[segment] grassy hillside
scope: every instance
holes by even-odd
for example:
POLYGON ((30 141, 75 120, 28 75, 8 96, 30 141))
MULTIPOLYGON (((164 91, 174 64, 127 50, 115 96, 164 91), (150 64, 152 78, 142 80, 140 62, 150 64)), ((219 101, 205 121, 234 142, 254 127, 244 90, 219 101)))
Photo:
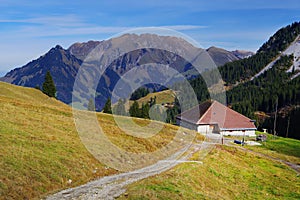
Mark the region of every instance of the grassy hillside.
MULTIPOLYGON (((0 178, 0 199, 28 199, 37 198, 64 188, 76 186, 95 178, 118 172, 103 165, 90 154, 81 142, 75 127, 72 111, 70 107, 52 98, 46 96, 36 89, 26 88, 16 86, 0 82, 0 178), (69 180, 73 180, 71 184, 69 180)), ((177 127, 166 124, 160 133, 149 139, 145 139, 135 138, 124 133, 118 128, 111 115, 99 113, 97 116, 100 124, 104 124, 103 128, 108 132, 108 137, 117 145, 128 151, 139 152, 145 152, 152 151, 164 145, 170 141, 176 133, 177 127)), ((134 121, 142 126, 150 121, 137 119, 134 121)))
MULTIPOLYGON (((145 104, 151 100, 149 99, 156 97, 156 103, 159 104, 166 103, 170 103, 174 102, 175 95, 173 91, 171 90, 166 90, 162 91, 153 93, 149 93, 148 95, 137 100, 140 106, 144 103, 145 104)), ((133 102, 134 101, 130 101, 130 106, 133 102)))
POLYGON ((273 135, 269 134, 265 134, 257 131, 257 134, 263 134, 267 136, 267 140, 268 141, 260 143, 263 145, 259 146, 248 146, 247 148, 257 152, 259 152, 272 157, 277 158, 300 165, 300 140, 290 139, 291 138, 278 137, 278 136, 274 138, 273 135))
MULTIPOLYGON (((300 199, 300 177, 295 172, 285 165, 270 160, 245 151, 238 148, 225 146, 218 146, 204 159, 203 164, 191 163, 184 163, 167 172, 141 181, 130 185, 125 195, 121 196, 120 199, 260 199, 264 198, 269 199, 300 199)), ((197 153, 193 158, 197 161, 197 153)))

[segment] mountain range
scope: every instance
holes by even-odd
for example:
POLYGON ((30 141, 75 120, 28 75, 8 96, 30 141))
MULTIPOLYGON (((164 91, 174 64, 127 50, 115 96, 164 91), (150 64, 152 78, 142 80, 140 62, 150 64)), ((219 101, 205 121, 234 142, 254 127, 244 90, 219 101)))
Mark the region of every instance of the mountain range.
MULTIPOLYGON (((9 72, 3 77, 0 80, 17 85, 29 87, 41 87, 44 81, 44 77, 47 71, 50 71, 57 89, 57 99, 69 104, 72 102, 72 94, 75 78, 80 67, 87 58, 92 55, 95 48, 100 52, 109 52, 112 54, 121 52, 120 46, 131 49, 136 49, 112 60, 111 63, 100 80, 96 90, 98 95, 96 97, 96 109, 101 110, 106 100, 111 94, 114 87, 122 75, 131 70, 136 66, 152 63, 158 63, 170 66, 190 79, 198 75, 193 68, 190 63, 174 53, 152 48, 141 48, 145 46, 144 42, 147 41, 149 46, 156 46, 162 44, 167 48, 175 49, 175 51, 181 51, 182 46, 187 47, 187 51, 200 52, 205 51, 213 60, 218 67, 228 62, 239 60, 254 54, 252 52, 239 50, 231 52, 217 47, 212 47, 206 50, 195 47, 180 38, 165 36, 161 36, 150 34, 143 34, 139 35, 133 34, 126 34, 119 37, 108 40, 100 41, 90 41, 82 43, 76 43, 65 49, 58 45, 50 50, 44 55, 30 62, 22 67, 13 70, 9 72)), ((148 68, 143 71, 145 77, 153 78, 153 72, 148 68)), ((152 87, 156 90, 160 89, 158 85, 154 84, 148 87, 152 87)), ((159 74, 163 74, 163 69, 158 68, 159 74)), ((90 98, 87 94, 84 98, 88 99, 90 98)), ((90 77, 89 80, 91 80, 95 77, 90 77)))

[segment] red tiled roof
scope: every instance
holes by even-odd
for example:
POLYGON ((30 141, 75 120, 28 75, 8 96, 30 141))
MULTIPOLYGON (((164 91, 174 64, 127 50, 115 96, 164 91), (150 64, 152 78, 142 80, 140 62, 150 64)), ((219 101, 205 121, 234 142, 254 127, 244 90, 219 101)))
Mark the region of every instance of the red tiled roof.
POLYGON ((177 118, 191 123, 193 124, 197 124, 198 121, 202 115, 204 115, 208 108, 211 106, 212 102, 210 101, 205 101, 205 102, 194 107, 188 110, 183 112, 177 116, 177 118))
POLYGON ((256 129, 255 125, 254 124, 250 119, 243 115, 214 100, 213 102, 203 102, 205 103, 199 105, 198 108, 202 108, 202 110, 198 109, 198 114, 196 113, 197 111, 197 107, 189 110, 185 112, 178 116, 178 120, 179 119, 200 125, 201 124, 218 124, 219 128, 222 130, 235 130, 252 129, 256 129))

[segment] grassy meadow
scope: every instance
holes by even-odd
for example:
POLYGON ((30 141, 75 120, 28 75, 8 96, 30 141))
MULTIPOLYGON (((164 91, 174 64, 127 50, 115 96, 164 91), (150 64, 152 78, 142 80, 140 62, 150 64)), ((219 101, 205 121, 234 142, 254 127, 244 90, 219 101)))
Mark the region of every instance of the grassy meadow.
MULTIPOLYGON (((91 155, 82 143, 75 127, 72 109, 68 106, 52 98, 48 97, 38 90, 30 88, 25 88, 0 82, 0 179, 0 199, 37 199, 46 195, 69 187, 73 187, 87 182, 93 179, 118 172, 106 166, 101 163, 91 155)), ((161 131, 153 137, 146 139, 137 138, 126 134, 118 128, 112 116, 107 114, 97 113, 98 123, 101 124, 109 139, 115 144, 127 151, 138 152, 150 152, 166 144, 172 140, 177 131, 177 127, 170 125, 164 125, 161 131)), ((134 119, 141 126, 149 124, 149 121, 141 119, 134 119)))
MULTIPOLYGON (((203 164, 193 163, 184 163, 166 172, 135 183, 129 186, 127 191, 118 199, 147 199, 151 200, 162 199, 236 199, 300 199, 300 176, 287 166, 278 162, 273 161, 242 150, 234 147, 218 145, 203 161, 203 164)), ((196 161, 198 157, 197 152, 192 159, 196 161)))
POLYGON ((273 135, 260 132, 257 131, 257 134, 263 134, 267 136, 267 141, 265 142, 261 142, 262 146, 246 146, 247 148, 252 150, 272 157, 277 158, 300 165, 300 141, 295 139, 280 137, 276 136, 275 138, 273 135))

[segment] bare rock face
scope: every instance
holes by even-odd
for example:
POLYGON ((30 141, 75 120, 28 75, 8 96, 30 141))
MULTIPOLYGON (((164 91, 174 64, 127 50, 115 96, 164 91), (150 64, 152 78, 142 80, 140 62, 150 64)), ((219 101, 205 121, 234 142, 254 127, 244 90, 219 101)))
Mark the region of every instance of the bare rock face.
POLYGON ((81 60, 84 60, 87 55, 98 45, 102 42, 99 41, 89 41, 85 43, 75 43, 68 48, 69 52, 76 57, 81 60))

